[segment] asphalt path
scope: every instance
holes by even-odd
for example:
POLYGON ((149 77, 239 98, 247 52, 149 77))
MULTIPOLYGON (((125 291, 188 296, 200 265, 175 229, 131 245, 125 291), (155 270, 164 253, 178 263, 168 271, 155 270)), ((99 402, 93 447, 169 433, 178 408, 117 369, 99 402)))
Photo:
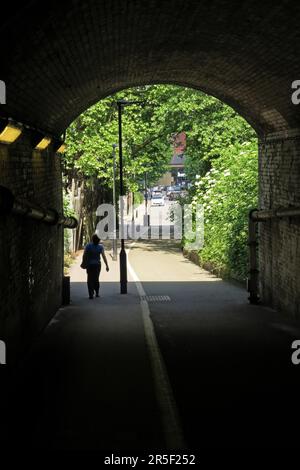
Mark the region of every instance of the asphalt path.
POLYGON ((298 446, 297 424, 299 420, 298 398, 300 381, 300 369, 291 362, 291 345, 294 340, 300 338, 299 323, 266 307, 249 305, 245 287, 221 280, 195 265, 183 257, 180 248, 176 242, 160 240, 146 240, 135 243, 128 257, 148 297, 151 317, 168 373, 182 423, 184 435, 191 448, 273 448, 298 446))
MULTIPOLYGON (((291 364, 292 342, 300 337, 299 323, 267 307, 248 305, 246 287, 221 280, 184 258, 178 240, 152 240, 127 241, 128 269, 128 295, 120 295, 119 264, 108 254, 110 273, 101 272, 101 295, 99 299, 88 300, 85 271, 80 268, 80 258, 71 269, 71 304, 59 310, 23 362, 14 378, 8 405, 9 423, 7 435, 16 447, 29 449, 96 450, 154 449, 265 448, 298 447, 300 367, 291 364)), ((155 225, 160 218, 151 217, 155 225)), ((160 208, 151 208, 152 215, 160 208)))

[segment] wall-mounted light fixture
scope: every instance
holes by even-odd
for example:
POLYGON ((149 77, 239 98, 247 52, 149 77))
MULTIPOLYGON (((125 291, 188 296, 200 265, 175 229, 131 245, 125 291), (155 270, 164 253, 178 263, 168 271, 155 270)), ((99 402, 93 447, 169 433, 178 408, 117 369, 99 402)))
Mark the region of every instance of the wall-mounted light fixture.
POLYGON ((62 139, 58 139, 54 141, 53 145, 53 149, 55 153, 63 154, 64 153, 66 149, 66 145, 62 139))
POLYGON ((66 144, 62 143, 58 150, 56 150, 56 153, 63 154, 66 150, 66 144))
POLYGON ((37 144, 35 147, 35 150, 44 150, 49 146, 51 142, 51 138, 49 137, 43 137, 37 144))
POLYGON ((22 125, 11 120, 5 120, 0 122, 0 143, 9 144, 10 144, 14 143, 21 134, 22 132, 22 125))
POLYGON ((30 131, 31 139, 31 145, 33 149, 39 151, 43 151, 48 148, 50 144, 53 144, 53 151, 61 154, 65 152, 66 146, 64 143, 64 137, 56 138, 52 136, 47 135, 41 130, 32 127, 28 125, 17 122, 10 118, 4 118, 0 117, 0 143, 7 144, 11 144, 16 141, 18 137, 22 134, 23 130, 27 130, 30 131))

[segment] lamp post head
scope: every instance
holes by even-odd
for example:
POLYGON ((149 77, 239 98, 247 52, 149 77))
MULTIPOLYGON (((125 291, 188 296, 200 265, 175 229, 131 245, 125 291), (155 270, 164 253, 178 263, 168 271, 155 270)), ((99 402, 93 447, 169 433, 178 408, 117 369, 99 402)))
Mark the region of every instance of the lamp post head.
POLYGON ((145 102, 143 101, 129 101, 122 99, 116 101, 118 106, 123 106, 138 105, 145 106, 145 102))

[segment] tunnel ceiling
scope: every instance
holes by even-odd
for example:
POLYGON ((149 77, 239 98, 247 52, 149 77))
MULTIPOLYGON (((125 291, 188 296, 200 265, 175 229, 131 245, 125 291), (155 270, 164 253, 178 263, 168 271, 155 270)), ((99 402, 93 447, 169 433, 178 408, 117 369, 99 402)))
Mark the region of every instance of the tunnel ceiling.
POLYGON ((295 1, 283 1, 276 5, 269 1, 173 0, 97 0, 69 0, 62 2, 24 1, 22 9, 17 9, 13 1, 7 14, 0 19, 0 35, 2 47, 0 79, 5 80, 7 89, 7 105, 0 105, 0 113, 57 135, 61 134, 73 119, 88 107, 103 97, 116 91, 133 85, 159 83, 174 83, 193 87, 214 95, 230 105, 249 121, 259 133, 299 127, 299 108, 291 103, 291 82, 300 78, 300 3, 295 1))

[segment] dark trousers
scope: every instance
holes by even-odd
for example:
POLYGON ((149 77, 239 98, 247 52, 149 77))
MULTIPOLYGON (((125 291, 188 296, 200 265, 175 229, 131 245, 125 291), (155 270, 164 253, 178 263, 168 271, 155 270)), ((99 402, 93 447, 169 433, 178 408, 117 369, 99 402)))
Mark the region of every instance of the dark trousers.
POLYGON ((88 266, 87 271, 87 282, 89 294, 90 297, 93 297, 94 291, 98 296, 99 292, 99 288, 100 286, 99 279, 101 268, 101 264, 99 265, 92 265, 88 266))

